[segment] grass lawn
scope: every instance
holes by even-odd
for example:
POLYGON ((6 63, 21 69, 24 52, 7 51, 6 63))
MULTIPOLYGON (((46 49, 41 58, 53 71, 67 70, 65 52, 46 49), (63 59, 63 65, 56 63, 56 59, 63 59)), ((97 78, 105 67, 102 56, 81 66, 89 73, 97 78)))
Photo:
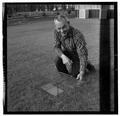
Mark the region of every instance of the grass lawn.
POLYGON ((96 68, 96 73, 90 74, 86 76, 87 81, 79 86, 80 87, 74 86, 77 80, 69 78, 64 75, 62 76, 57 73, 54 63, 54 59, 56 55, 53 50, 54 42, 54 37, 53 33, 54 29, 54 25, 52 21, 45 21, 33 23, 29 24, 29 23, 23 25, 9 26, 7 28, 7 110, 10 111, 48 111, 99 111, 99 54, 99 35, 100 21, 95 19, 93 20, 87 20, 71 19, 71 25, 81 30, 84 35, 86 39, 89 55, 89 59, 96 68), (60 82, 59 87, 63 92, 55 96, 48 93, 41 88, 45 84, 51 83, 57 87, 56 82, 60 82))

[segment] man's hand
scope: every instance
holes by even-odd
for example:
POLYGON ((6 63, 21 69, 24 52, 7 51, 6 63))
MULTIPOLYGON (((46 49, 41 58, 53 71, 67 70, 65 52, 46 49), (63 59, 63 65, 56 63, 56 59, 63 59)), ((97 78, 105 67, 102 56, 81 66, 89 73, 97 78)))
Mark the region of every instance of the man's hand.
POLYGON ((72 62, 68 57, 63 54, 61 56, 63 63, 64 64, 71 65, 72 63, 72 62))
POLYGON ((83 83, 82 79, 83 79, 84 72, 82 70, 77 76, 76 80, 77 79, 78 79, 77 86, 79 86, 83 83))
POLYGON ((68 57, 63 54, 62 53, 61 59, 62 57, 63 64, 65 64, 67 69, 70 74, 72 70, 72 62, 68 57))
POLYGON ((82 70, 77 76, 77 78, 76 79, 81 81, 83 77, 84 73, 82 70))

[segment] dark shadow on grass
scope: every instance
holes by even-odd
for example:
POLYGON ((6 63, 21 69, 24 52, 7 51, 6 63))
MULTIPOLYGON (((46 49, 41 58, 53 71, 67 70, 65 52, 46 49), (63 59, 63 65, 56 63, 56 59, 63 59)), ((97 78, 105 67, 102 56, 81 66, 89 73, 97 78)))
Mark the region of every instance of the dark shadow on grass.
MULTIPOLYGON (((112 76, 111 73, 111 53, 110 49, 111 45, 110 43, 110 39, 113 39, 110 37, 111 27, 110 29, 111 24, 110 19, 101 19, 100 28, 100 110, 102 114, 118 113, 117 104, 119 104, 114 101, 115 99, 115 91, 111 87, 111 85, 112 83, 116 84, 115 83, 111 81, 112 76), (112 92, 114 95, 114 99, 112 103, 111 101, 111 96, 112 92), (111 109, 112 105, 115 106, 113 112, 111 109)), ((107 9, 109 9, 109 5, 108 8, 104 8, 107 9)), ((117 77, 112 77, 115 78, 117 77)), ((117 86, 113 86, 115 87, 117 86)), ((116 17, 115 18, 116 20, 116 17)), ((115 79, 114 80, 115 82, 115 79)))
MULTIPOLYGON (((110 19, 101 19, 100 28, 100 109, 102 114, 108 114, 113 113, 117 114, 118 112, 118 99, 117 94, 118 96, 117 91, 117 77, 113 76, 115 77, 112 77, 111 72, 111 53, 110 48, 111 50, 111 45, 110 40, 112 39, 110 35, 110 34, 112 30, 111 31, 111 26, 110 17, 106 17, 110 19), (114 94, 113 99, 113 101, 111 101, 112 94, 114 94), (114 84, 114 89, 112 89, 111 85, 114 84), (115 80, 113 81, 112 82, 112 78, 115 80), (112 111, 112 107, 114 107, 113 109, 112 111)), ((114 4, 115 11, 114 11, 116 14, 114 16, 114 21, 115 23, 113 24, 117 24, 117 9, 117 4, 114 4)), ((116 30, 117 28, 115 26, 117 25, 114 25, 114 28, 115 35, 117 35, 117 30, 116 30)), ((117 40, 117 37, 114 36, 114 40, 117 40)), ((106 9, 109 9, 109 5, 108 8, 106 9)), ((117 47, 116 45, 113 46, 117 47)), ((116 71, 112 72, 115 73, 115 72, 116 71)))
POLYGON ((110 112, 110 24, 109 20, 105 19, 103 19, 102 21, 101 19, 100 30, 100 106, 101 112, 105 113, 106 111, 107 113, 110 112))

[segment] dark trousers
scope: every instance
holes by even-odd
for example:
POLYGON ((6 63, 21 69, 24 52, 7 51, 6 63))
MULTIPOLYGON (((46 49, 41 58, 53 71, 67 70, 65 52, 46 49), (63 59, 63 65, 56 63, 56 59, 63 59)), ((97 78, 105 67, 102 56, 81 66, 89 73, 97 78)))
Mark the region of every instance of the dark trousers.
MULTIPOLYGON (((55 64, 58 71, 61 72, 72 75, 73 77, 77 77, 78 73, 79 75, 80 67, 80 63, 78 55, 74 54, 76 55, 71 54, 67 52, 64 52, 65 55, 71 60, 72 60, 73 64, 72 62, 71 71, 72 72, 68 72, 67 68, 65 64, 63 64, 63 62, 61 58, 57 56, 55 60, 55 64)), ((86 70, 87 69, 89 71, 95 71, 95 69, 93 65, 89 62, 87 62, 86 70)))
POLYGON ((55 60, 55 64, 58 71, 61 72, 72 75, 73 77, 77 77, 77 75, 79 72, 80 66, 79 57, 76 55, 71 54, 67 52, 64 52, 65 55, 71 60, 72 60, 73 64, 72 62, 71 69, 70 73, 67 69, 66 65, 64 64, 63 63, 62 59, 61 58, 57 56, 55 60))

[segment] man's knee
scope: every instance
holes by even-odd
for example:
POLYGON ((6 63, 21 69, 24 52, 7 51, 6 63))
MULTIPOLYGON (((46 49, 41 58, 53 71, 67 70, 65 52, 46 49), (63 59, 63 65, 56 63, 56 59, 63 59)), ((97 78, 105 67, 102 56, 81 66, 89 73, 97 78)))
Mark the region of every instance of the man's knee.
POLYGON ((65 65, 63 63, 61 58, 60 57, 56 57, 54 61, 57 69, 60 73, 61 72, 68 73, 68 72, 65 65))
POLYGON ((62 63, 62 59, 60 57, 56 57, 54 61, 55 65, 58 70, 61 70, 61 68, 63 64, 62 63))
POLYGON ((62 63, 62 59, 60 57, 56 57, 54 61, 55 65, 58 65, 62 63))

